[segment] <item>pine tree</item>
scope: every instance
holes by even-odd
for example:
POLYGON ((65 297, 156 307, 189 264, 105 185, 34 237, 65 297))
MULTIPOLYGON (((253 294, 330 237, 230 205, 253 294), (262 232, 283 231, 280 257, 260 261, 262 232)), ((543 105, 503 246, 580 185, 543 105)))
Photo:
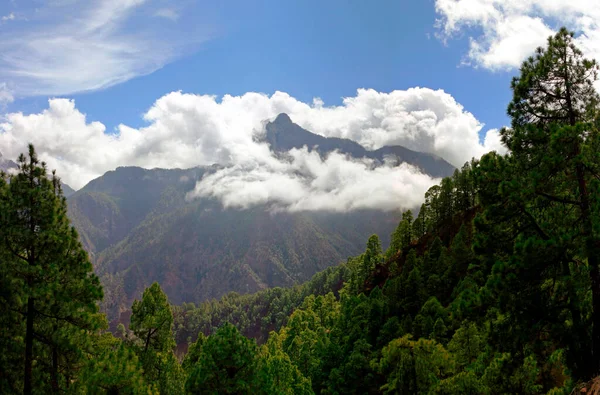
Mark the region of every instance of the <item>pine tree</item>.
POLYGON ((137 344, 143 354, 151 349, 160 352, 170 350, 176 345, 172 336, 173 316, 166 294, 163 292, 158 283, 155 282, 148 288, 144 291, 141 301, 135 300, 132 307, 132 314, 129 328, 138 339, 137 344))
POLYGON ((0 245, 1 255, 7 258, 2 269, 2 276, 13 295, 13 302, 10 311, 21 316, 21 321, 15 326, 24 340, 22 352, 23 376, 14 378, 15 383, 23 382, 23 393, 30 394, 35 391, 57 392, 65 390, 74 378, 84 350, 90 345, 88 335, 106 323, 98 313, 97 303, 102 297, 102 290, 86 254, 78 240, 77 232, 68 223, 66 201, 62 194, 60 181, 54 173, 49 177, 45 164, 39 162, 34 148, 30 144, 27 158, 23 154, 18 159, 19 170, 16 175, 10 176, 8 186, 4 186, 0 198, 0 245))
POLYGON ((454 354, 457 362, 462 366, 467 366, 475 362, 483 348, 485 338, 474 323, 466 323, 456 331, 448 345, 448 349, 454 354))
POLYGON ((413 237, 413 217, 412 213, 409 209, 402 214, 402 219, 399 223, 395 231, 392 233, 391 238, 390 246, 386 254, 389 257, 393 256, 406 247, 410 245, 413 237))
POLYGON ((380 388, 384 394, 403 394, 430 393, 442 379, 453 373, 455 367, 455 363, 452 357, 443 346, 432 340, 420 339, 416 341, 411 340, 410 336, 405 336, 389 343, 382 351, 381 359, 374 364, 378 371, 386 377, 387 383, 380 388))
POLYGON ((598 151, 600 140, 598 134, 598 110, 600 99, 594 88, 598 68, 595 62, 584 59, 580 50, 575 47, 572 34, 563 28, 554 36, 549 38, 547 47, 538 49, 535 55, 523 63, 520 75, 511 82, 514 96, 507 111, 512 120, 511 127, 501 130, 502 140, 512 152, 506 159, 492 154, 483 158, 481 164, 481 198, 486 207, 485 220, 503 228, 506 236, 489 241, 500 246, 504 238, 514 240, 514 253, 497 261, 494 270, 494 280, 487 283, 496 290, 503 309, 515 311, 508 317, 522 321, 511 328, 522 328, 510 335, 511 342, 525 341, 527 331, 550 330, 553 338, 565 340, 569 358, 575 377, 589 377, 600 373, 600 295, 599 240, 597 230, 600 225, 600 191, 598 151), (587 328, 580 290, 573 285, 584 265, 589 268, 592 298, 592 332, 591 347, 584 347, 587 328), (566 309, 573 318, 573 326, 568 329, 554 320, 566 309), (552 288, 544 286, 545 281, 556 281, 558 285, 552 288), (569 305, 564 305, 563 300, 571 300, 569 305))
POLYGON ((266 345, 262 346, 258 355, 254 383, 255 391, 261 394, 273 394, 290 395, 295 394, 304 395, 313 394, 310 380, 303 376, 299 369, 294 365, 289 357, 282 349, 282 336, 274 332, 272 332, 266 345))
POLYGON ((377 235, 374 234, 368 239, 366 251, 363 255, 363 260, 358 272, 357 277, 357 282, 356 286, 358 287, 357 291, 361 291, 364 285, 364 281, 368 278, 375 267, 381 262, 382 258, 382 249, 380 241, 377 235))
POLYGON ((233 325, 227 323, 206 339, 202 347, 202 352, 198 361, 195 365, 187 379, 185 387, 187 393, 200 394, 232 394, 251 393, 256 375, 256 356, 257 352, 255 343, 241 335, 233 325))
POLYGON ((141 302, 137 300, 133 302, 131 320, 129 328, 135 336, 133 343, 137 351, 144 370, 144 375, 147 382, 156 386, 162 394, 177 394, 183 392, 184 378, 184 373, 173 353, 175 343, 172 332, 173 324, 173 314, 166 295, 156 282, 144 291, 141 302))
POLYGON ((413 236, 418 239, 424 235, 427 231, 427 223, 426 218, 427 208, 425 204, 422 204, 419 210, 419 213, 417 217, 413 222, 412 231, 413 236))
POLYGON ((138 395, 158 394, 158 390, 147 385, 143 376, 143 371, 136 354, 124 344, 118 343, 104 348, 85 365, 80 376, 81 378, 77 383, 76 393, 87 394, 125 394, 138 395))

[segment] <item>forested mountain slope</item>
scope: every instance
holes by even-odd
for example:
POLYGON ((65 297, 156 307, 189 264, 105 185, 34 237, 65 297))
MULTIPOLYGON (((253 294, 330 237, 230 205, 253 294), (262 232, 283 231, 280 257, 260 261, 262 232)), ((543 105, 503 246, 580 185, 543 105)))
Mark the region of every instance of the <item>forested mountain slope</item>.
POLYGON ((306 281, 310 276, 359 252, 362 240, 373 232, 389 232, 395 227, 396 218, 388 213, 373 211, 362 211, 350 213, 271 213, 263 207, 245 210, 223 209, 220 203, 205 199, 188 201, 185 197, 206 169, 173 170, 130 168, 119 168, 94 181, 69 198, 69 214, 105 285, 104 307, 113 319, 128 308, 135 297, 139 297, 144 288, 156 280, 162 285, 174 303, 197 302, 221 296, 231 291, 252 292, 272 286, 288 286, 306 281))
MULTIPOLYGON (((272 212, 266 205, 244 210, 222 208, 219 202, 209 199, 187 199, 186 195, 205 174, 217 167, 186 169, 146 169, 131 167, 120 167, 92 181, 68 198, 69 215, 105 286, 104 310, 115 320, 124 312, 123 320, 127 320, 127 311, 134 298, 153 282, 158 281, 173 303, 198 302, 220 297, 232 291, 246 293, 276 286, 285 287, 304 282, 317 272, 346 260, 348 256, 358 254, 365 238, 374 233, 389 235, 399 219, 399 213, 388 213, 376 210, 359 210, 347 213, 311 212, 272 212)), ((422 168, 434 175, 449 175, 453 168, 447 162, 432 155, 411 151, 399 146, 387 147, 372 152, 349 140, 324 138, 307 131, 292 123, 287 115, 282 114, 266 126, 266 138, 275 153, 304 146, 318 150, 322 156, 336 150, 358 158, 367 157, 382 161, 385 155, 393 155, 398 164, 406 162, 422 168)), ((388 239, 384 235, 383 244, 388 245, 388 239)))

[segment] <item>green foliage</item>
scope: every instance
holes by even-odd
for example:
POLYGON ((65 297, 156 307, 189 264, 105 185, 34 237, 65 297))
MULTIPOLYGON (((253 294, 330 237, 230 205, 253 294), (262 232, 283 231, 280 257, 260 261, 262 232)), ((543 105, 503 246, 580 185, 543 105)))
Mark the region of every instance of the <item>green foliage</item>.
POLYGON ((133 302, 131 320, 129 328, 137 338, 137 345, 143 354, 149 350, 160 352, 169 351, 176 345, 172 337, 173 315, 166 295, 161 289, 158 283, 153 283, 150 287, 145 290, 140 301, 137 300, 133 302))
POLYGON ((202 353, 202 347, 206 340, 206 336, 200 333, 197 338, 196 342, 191 343, 185 356, 182 363, 182 367, 187 374, 190 374, 199 360, 202 353))
POLYGON ((135 352, 134 352, 123 344, 119 344, 112 347, 108 347, 100 352, 100 354, 91 359, 84 367, 80 375, 81 379, 77 384, 77 388, 75 392, 83 394, 123 394, 140 395, 144 394, 159 393, 147 385, 143 376, 143 371, 135 352))
MULTIPOLYGON (((483 157, 475 175, 483 187, 480 196, 485 209, 480 226, 479 243, 494 260, 491 275, 486 284, 490 297, 497 299, 502 318, 494 328, 494 335, 503 339, 504 351, 512 354, 514 349, 530 347, 538 359, 546 360, 554 347, 565 349, 572 372, 577 378, 588 378, 600 372, 600 274, 599 261, 598 216, 594 215, 600 208, 600 200, 596 192, 598 159, 598 95, 593 87, 597 71, 597 63, 585 59, 576 47, 571 33, 564 29, 548 40, 548 46, 537 51, 535 55, 523 63, 520 75, 512 81, 513 99, 508 108, 513 127, 501 130, 503 142, 512 150, 506 158, 491 154, 483 157), (585 302, 591 290, 592 305, 585 302), (547 333, 541 337, 535 333, 547 333)), ((512 356, 525 362, 523 352, 512 356)))
POLYGON ((219 327, 228 322, 236 326, 244 336, 255 338, 259 342, 265 342, 271 331, 277 331, 286 324, 293 311, 302 305, 306 297, 313 295, 324 295, 330 292, 337 294, 344 282, 345 278, 349 277, 347 264, 343 264, 327 269, 314 275, 312 279, 304 284, 289 288, 271 288, 252 294, 241 295, 236 293, 231 293, 220 299, 202 303, 196 307, 191 304, 184 306, 173 306, 175 325, 175 337, 178 344, 186 343, 188 338, 197 339, 199 332, 207 336, 215 332, 219 327))
POLYGON ((237 329, 231 324, 226 324, 214 334, 209 337, 202 346, 202 351, 198 360, 188 377, 185 385, 186 393, 203 394, 230 394, 249 393, 253 387, 253 381, 256 375, 256 364, 257 352, 255 343, 241 335, 237 329))
POLYGON ((183 392, 184 378, 184 373, 173 352, 175 345, 172 332, 173 322, 173 315, 166 295, 157 283, 153 283, 150 287, 145 290, 140 301, 135 301, 132 307, 132 315, 129 328, 134 336, 130 341, 137 352, 143 368, 146 381, 158 388, 161 394, 179 394, 183 392))
MULTIPOLYGON (((403 213, 402 218, 398 226, 391 236, 390 246, 386 254, 389 258, 390 257, 396 254, 400 251, 409 246, 413 238, 413 217, 412 212, 409 210, 403 213)), ((417 231, 418 234, 418 228, 417 231)))
POLYGON ((29 146, 28 156, 19 156, 19 172, 0 182, 0 256, 2 263, 0 270, 0 323, 5 325, 0 338, 0 360, 8 369, 0 374, 0 389, 7 392, 39 393, 64 391, 77 374, 85 352, 90 346, 90 338, 86 335, 103 327, 107 323, 98 313, 97 303, 102 297, 102 290, 86 254, 78 240, 77 232, 69 224, 65 199, 62 194, 60 180, 53 174, 49 176, 44 163, 40 163, 33 146, 29 146))
POLYGON ((255 380, 255 387, 257 392, 261 394, 274 394, 283 395, 294 394, 303 395, 313 394, 310 380, 303 376, 299 369, 292 362, 288 354, 283 351, 282 344, 282 337, 276 333, 272 333, 266 345, 262 346, 258 355, 255 380))
POLYGON ((467 367, 475 363, 480 354, 483 350, 485 343, 485 339, 477 327, 475 323, 466 323, 458 329, 457 329, 448 345, 449 351, 453 353, 458 364, 463 367, 467 367))
POLYGON ((403 394, 426 393, 434 389, 442 379, 452 374, 456 365, 450 353, 433 340, 420 339, 416 341, 411 340, 411 336, 404 336, 393 341, 383 348, 381 359, 375 363, 377 370, 387 378, 387 382, 380 388, 385 394, 403 394))

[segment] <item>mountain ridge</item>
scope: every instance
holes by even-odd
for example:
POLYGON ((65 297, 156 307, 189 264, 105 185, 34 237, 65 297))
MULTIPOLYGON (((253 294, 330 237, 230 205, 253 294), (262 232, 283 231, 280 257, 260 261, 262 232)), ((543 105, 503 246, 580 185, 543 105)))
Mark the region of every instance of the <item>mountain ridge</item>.
POLYGON ((433 177, 447 177, 453 174, 455 167, 442 158, 433 154, 414 151, 399 145, 385 146, 375 150, 369 150, 353 140, 334 137, 325 137, 309 131, 292 122, 288 114, 282 112, 273 121, 266 124, 264 140, 268 143, 274 152, 286 152, 293 148, 299 149, 306 146, 309 151, 316 150, 322 157, 334 151, 349 155, 355 159, 364 158, 373 159, 381 163, 386 159, 394 159, 396 165, 405 162, 417 167, 427 174, 433 177))
MULTIPOLYGON (((18 167, 17 163, 9 159, 3 157, 2 153, 0 151, 0 171, 4 171, 7 172, 12 169, 18 169, 18 167)), ((68 185, 61 181, 62 191, 63 191, 63 195, 68 198, 70 196, 74 193, 75 193, 75 190, 68 185)))

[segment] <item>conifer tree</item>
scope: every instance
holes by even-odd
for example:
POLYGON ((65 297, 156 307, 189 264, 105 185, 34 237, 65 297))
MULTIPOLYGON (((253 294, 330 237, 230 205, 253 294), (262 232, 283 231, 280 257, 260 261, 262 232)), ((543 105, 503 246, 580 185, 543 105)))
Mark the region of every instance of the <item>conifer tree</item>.
POLYGON ((138 395, 159 394, 158 390, 150 386, 145 382, 141 365, 136 354, 124 344, 120 343, 107 347, 101 351, 85 365, 80 375, 80 379, 77 383, 76 393, 87 394, 125 394, 138 395))
POLYGON ((427 208, 425 204, 422 204, 419 210, 419 213, 417 217, 413 222, 412 231, 413 236, 418 239, 424 235, 427 231, 427 223, 426 218, 427 208))
POLYGON ((137 351, 144 370, 144 375, 147 382, 156 386, 162 394, 177 394, 183 392, 184 378, 184 373, 173 353, 175 343, 172 332, 173 324, 173 314, 166 295, 156 282, 144 291, 141 302, 137 300, 133 302, 131 320, 129 328, 135 336, 133 343, 137 351))
POLYGON ((393 256, 404 248, 410 245, 413 237, 413 217, 412 213, 409 209, 402 214, 402 218, 397 227, 395 231, 392 233, 391 238, 390 246, 386 254, 389 257, 393 256))
POLYGON ((60 181, 54 173, 49 177, 45 164, 39 161, 34 148, 30 144, 28 156, 22 155, 18 159, 19 172, 9 177, 9 183, 0 195, 0 245, 1 255, 7 258, 3 265, 2 276, 12 294, 13 303, 10 311, 21 316, 21 320, 16 327, 24 341, 22 347, 23 375, 14 379, 15 383, 23 382, 23 393, 64 391, 75 377, 82 353, 89 345, 88 335, 102 326, 105 322, 98 313, 97 303, 102 297, 102 289, 75 231, 68 222, 66 201, 62 194, 60 181))
MULTIPOLYGON (((516 342, 525 341, 527 331, 549 330, 553 338, 566 341, 559 346, 568 348, 571 366, 576 377, 590 377, 600 372, 600 272, 599 263, 600 241, 597 230, 600 225, 600 191, 598 151, 600 142, 598 131, 599 98, 594 88, 598 68, 595 62, 583 58, 581 51, 574 45, 573 34, 563 28, 554 36, 549 38, 547 47, 538 49, 536 54, 523 63, 520 74, 512 81, 513 99, 508 108, 508 114, 512 118, 511 127, 501 130, 502 140, 512 152, 506 159, 492 154, 484 158, 480 167, 481 198, 486 208, 485 219, 492 224, 502 224, 507 240, 514 240, 514 252, 509 256, 504 255, 495 265, 493 281, 487 283, 498 291, 502 308, 513 313, 507 317, 522 321, 511 328, 523 328, 509 335, 510 340, 516 342), (582 300, 579 287, 571 286, 582 270, 589 271, 592 297, 591 325, 592 329, 591 347, 583 346, 586 336, 585 307, 576 303, 564 305, 563 300, 582 300), (572 316, 572 327, 568 328, 555 321, 563 312, 572 316), (554 288, 544 287, 545 281, 559 282, 554 288)), ((489 241, 495 243, 497 252, 503 242, 502 238, 489 241)))
POLYGON ((202 352, 198 361, 195 365, 187 379, 185 387, 187 393, 198 394, 233 394, 250 393, 254 387, 254 383, 256 372, 256 345, 253 341, 242 336, 234 326, 227 323, 206 339, 202 347, 202 352))
POLYGON ((299 369, 292 362, 290 358, 282 349, 282 343, 283 337, 275 332, 272 332, 266 345, 262 346, 258 354, 254 384, 256 391, 260 394, 273 394, 290 395, 295 394, 304 395, 313 394, 310 380, 303 376, 299 369))

